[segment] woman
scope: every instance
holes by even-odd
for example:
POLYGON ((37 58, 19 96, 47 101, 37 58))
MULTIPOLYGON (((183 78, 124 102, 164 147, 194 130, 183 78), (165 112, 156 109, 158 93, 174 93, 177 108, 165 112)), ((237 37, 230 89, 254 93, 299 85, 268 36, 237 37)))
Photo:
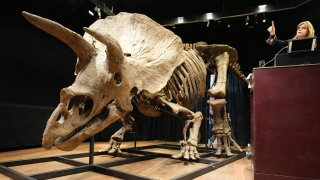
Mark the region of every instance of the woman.
MULTIPOLYGON (((297 27, 296 35, 292 38, 294 39, 298 39, 310 37, 314 37, 315 33, 315 31, 312 24, 308 21, 304 21, 300 23, 299 23, 297 27)), ((270 34, 268 39, 266 41, 267 44, 272 45, 283 47, 287 45, 286 41, 281 40, 277 39, 276 34, 275 28, 274 21, 272 21, 272 25, 267 29, 269 33, 270 34)))

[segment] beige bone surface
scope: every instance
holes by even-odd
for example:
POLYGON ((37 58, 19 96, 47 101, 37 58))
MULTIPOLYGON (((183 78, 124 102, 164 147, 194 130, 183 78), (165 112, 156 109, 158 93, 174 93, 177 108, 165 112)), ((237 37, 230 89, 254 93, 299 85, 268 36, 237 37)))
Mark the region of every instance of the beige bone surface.
MULTIPOLYGON (((191 110, 198 100, 204 97, 206 88, 207 63, 213 63, 217 68, 221 81, 226 79, 226 69, 229 62, 234 63, 237 59, 236 50, 226 45, 206 45, 202 43, 192 46, 193 48, 185 49, 181 39, 172 32, 146 16, 141 14, 121 12, 115 16, 109 16, 104 19, 99 19, 87 28, 83 28, 86 33, 82 36, 56 22, 28 13, 23 11, 23 16, 32 24, 63 42, 71 48, 77 56, 77 60, 75 68, 75 80, 73 84, 61 90, 59 104, 48 120, 43 136, 43 146, 48 149, 54 145, 63 150, 72 150, 89 137, 101 131, 116 121, 122 120, 124 125, 111 138, 111 147, 105 151, 112 152, 121 152, 120 147, 125 132, 131 129, 132 121, 128 119, 134 106, 144 114, 148 116, 159 116, 161 112, 167 111, 180 117, 187 122, 184 129, 185 133, 189 129, 189 137, 184 133, 181 150, 177 158, 182 156, 186 159, 197 159, 199 155, 196 148, 199 140, 199 130, 203 118, 201 112, 192 112, 191 110)), ((214 96, 221 97, 225 96, 225 85, 215 89, 214 96)))

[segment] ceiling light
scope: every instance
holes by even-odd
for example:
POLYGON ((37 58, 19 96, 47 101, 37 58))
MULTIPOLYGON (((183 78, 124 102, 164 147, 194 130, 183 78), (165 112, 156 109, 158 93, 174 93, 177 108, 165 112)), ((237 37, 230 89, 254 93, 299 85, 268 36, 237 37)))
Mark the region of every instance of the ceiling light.
POLYGON ((259 12, 265 12, 266 10, 267 5, 260 5, 258 6, 259 12))
POLYGON ((178 23, 183 23, 184 21, 184 17, 178 17, 178 23))
POLYGON ((265 4, 263 5, 259 5, 259 7, 258 5, 259 9, 263 9, 266 8, 267 5, 265 4))
POLYGON ((213 19, 213 13, 206 13, 206 19, 211 20, 213 19))

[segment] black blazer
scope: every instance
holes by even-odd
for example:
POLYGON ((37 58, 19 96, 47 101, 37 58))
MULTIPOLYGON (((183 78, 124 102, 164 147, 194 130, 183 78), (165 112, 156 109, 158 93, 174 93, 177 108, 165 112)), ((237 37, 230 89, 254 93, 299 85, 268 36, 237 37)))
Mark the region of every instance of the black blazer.
POLYGON ((272 36, 268 36, 270 37, 265 41, 268 45, 273 45, 277 47, 282 48, 286 46, 287 46, 287 42, 286 41, 277 39, 276 35, 272 36))

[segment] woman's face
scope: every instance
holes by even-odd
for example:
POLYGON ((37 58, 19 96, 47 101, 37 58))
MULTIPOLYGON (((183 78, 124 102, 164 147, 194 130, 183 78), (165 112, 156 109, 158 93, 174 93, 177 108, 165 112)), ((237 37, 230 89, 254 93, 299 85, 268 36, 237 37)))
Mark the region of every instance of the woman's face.
POLYGON ((302 38, 307 37, 308 33, 307 27, 304 25, 302 25, 297 28, 296 37, 298 38, 302 38))

